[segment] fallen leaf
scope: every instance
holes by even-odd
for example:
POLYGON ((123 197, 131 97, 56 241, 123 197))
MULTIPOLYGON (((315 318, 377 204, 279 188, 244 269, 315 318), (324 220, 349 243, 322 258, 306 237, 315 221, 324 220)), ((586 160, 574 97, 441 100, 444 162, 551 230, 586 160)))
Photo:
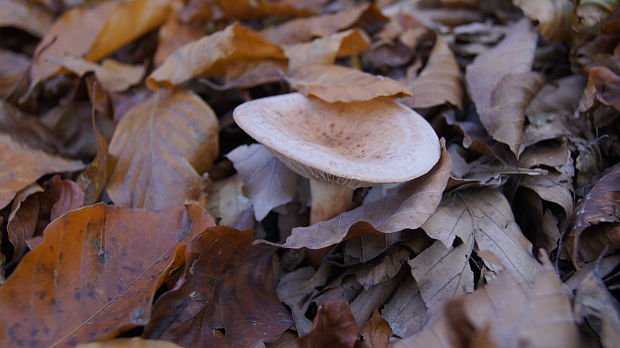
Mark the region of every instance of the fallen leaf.
POLYGON ((231 19, 246 19, 261 18, 274 15, 293 16, 306 16, 319 12, 320 8, 327 0, 305 0, 301 1, 293 0, 281 0, 277 1, 263 0, 189 0, 181 14, 184 21, 231 19))
POLYGON ((369 74, 352 68, 348 68, 335 65, 312 65, 296 71, 286 78, 292 88, 307 96, 314 96, 331 103, 336 102, 344 102, 363 101, 383 96, 396 97, 410 96, 411 94, 406 86, 395 80, 386 77, 369 74))
POLYGON ((252 347, 261 342, 275 339, 291 325, 288 313, 275 294, 275 282, 271 266, 272 251, 264 246, 252 247, 253 230, 240 231, 225 227, 211 227, 192 240, 185 253, 185 270, 178 287, 161 296, 154 305, 153 318, 145 329, 144 336, 150 338, 164 339, 186 346, 252 347))
POLYGON ((267 60, 239 60, 233 61, 227 64, 226 71, 221 84, 218 84, 206 79, 200 80, 210 87, 217 90, 225 90, 254 87, 263 84, 277 82, 281 80, 288 70, 288 62, 284 60, 271 59, 267 60))
POLYGON ((208 30, 202 22, 191 21, 189 22, 179 20, 179 13, 180 9, 176 8, 183 5, 182 1, 173 1, 171 5, 173 10, 159 30, 157 49, 154 56, 154 64, 156 67, 161 66, 168 57, 175 51, 186 44, 199 39, 208 34, 208 30))
POLYGON ((170 87, 177 86, 195 77, 204 77, 224 71, 227 63, 235 60, 246 59, 265 59, 272 58, 281 59, 285 58, 281 49, 258 33, 242 26, 238 23, 234 23, 225 29, 184 45, 168 57, 161 66, 151 73, 147 80, 147 84, 151 90, 161 86, 170 87))
POLYGON ((323 303, 319 308, 316 316, 313 322, 312 331, 308 334, 298 339, 298 344, 300 348, 322 347, 345 348, 353 348, 357 341, 359 333, 359 328, 355 321, 348 304, 343 301, 329 301, 323 303))
POLYGON ((50 193, 55 199, 51 209, 50 220, 52 221, 65 214, 66 212, 80 208, 84 205, 84 193, 78 184, 70 180, 63 180, 57 174, 50 180, 51 186, 50 193))
POLYGON ((525 72, 516 74, 510 73, 506 75, 498 84, 496 88, 492 93, 491 104, 485 115, 481 120, 490 135, 495 139, 510 146, 511 150, 515 155, 519 156, 523 149, 525 117, 525 111, 528 104, 544 84, 544 76, 535 72, 525 72))
POLYGON ((266 38, 279 45, 290 44, 309 41, 318 37, 325 37, 333 34, 339 31, 355 27, 360 27, 372 35, 376 28, 381 26, 389 20, 381 12, 379 8, 375 5, 366 4, 345 11, 341 11, 333 14, 328 14, 292 20, 277 26, 267 28, 261 31, 266 38))
POLYGON ((410 274, 405 277, 388 302, 386 302, 381 312, 382 315, 389 324, 394 334, 402 338, 411 336, 422 329, 426 321, 427 310, 416 283, 410 274))
POLYGON ((41 37, 46 34, 53 22, 53 16, 43 9, 29 2, 6 0, 2 0, 0 3, 0 27, 13 27, 24 30, 35 36, 41 37))
POLYGON ((52 154, 63 150, 63 145, 54 132, 37 118, 22 112, 17 108, 8 102, 0 100, 0 133, 5 133, 17 141, 23 144, 46 152, 52 154))
POLYGON ((371 319, 364 327, 361 334, 363 338, 363 346, 370 348, 387 348, 388 346, 389 340, 392 335, 392 330, 389 325, 387 321, 381 317, 381 314, 377 311, 375 311, 371 319))
POLYGON ((520 8, 528 18, 539 22, 539 30, 543 38, 549 41, 564 41, 571 32, 571 24, 574 14, 574 8, 573 3, 569 0, 513 0, 514 5, 520 8))
POLYGON ((56 220, 46 228, 44 241, 26 256, 0 290, 0 302, 3 306, 0 336, 3 346, 15 346, 27 344, 31 347, 71 346, 83 341, 110 338, 129 328, 146 324, 150 316, 150 307, 156 290, 163 281, 163 274, 174 255, 177 247, 213 223, 212 219, 198 206, 181 207, 155 212, 115 207, 98 204, 73 211, 56 220))
POLYGON ((30 58, 24 55, 16 53, 11 51, 0 49, 0 66, 3 66, 0 70, 0 99, 5 99, 12 95, 18 87, 21 82, 27 79, 27 71, 30 65, 30 58))
POLYGON ((252 206, 251 201, 243 194, 243 182, 237 174, 231 177, 214 183, 209 193, 208 208, 211 214, 219 225, 226 226, 231 226, 240 219, 244 211, 251 210, 252 206))
POLYGON ((131 338, 118 338, 113 340, 98 342, 86 343, 78 344, 75 348, 181 348, 181 347, 171 342, 155 340, 146 340, 139 337, 133 337, 131 338))
POLYGON ((45 60, 46 55, 62 59, 67 56, 75 58, 84 58, 89 61, 98 61, 114 51, 160 25, 165 19, 169 10, 169 0, 158 0, 154 1, 142 0, 132 0, 124 2, 104 2, 91 8, 77 7, 65 12, 49 29, 37 47, 31 73, 31 89, 41 81, 50 77, 57 73, 59 69, 59 65, 45 60))
POLYGON ((424 233, 408 230, 386 234, 366 234, 347 240, 344 245, 344 250, 345 258, 350 258, 350 263, 365 263, 374 258, 380 255, 389 248, 396 243, 408 240, 415 240, 424 243, 426 242, 424 233))
POLYGON ((620 110, 620 99, 617 94, 620 94, 620 76, 619 76, 611 70, 603 66, 597 66, 589 70, 587 86, 579 103, 578 111, 582 113, 591 110, 596 103, 600 103, 612 107, 616 110, 620 110))
POLYGON ((420 74, 414 77, 408 70, 407 83, 414 97, 413 108, 427 108, 441 105, 448 103, 462 110, 463 90, 461 73, 454 56, 445 40, 441 36, 437 35, 435 45, 428 60, 427 64, 420 74))
MULTIPOLYGON (((463 313, 467 321, 478 331, 489 330, 488 338, 498 346, 505 347, 515 347, 523 345, 541 347, 546 346, 579 347, 579 331, 574 322, 568 292, 559 279, 552 267, 548 264, 545 269, 538 272, 530 289, 522 288, 508 272, 501 272, 497 278, 489 281, 487 285, 462 298, 463 313)), ((446 310, 448 306, 436 320, 419 333, 409 338, 395 342, 392 347, 427 347, 431 346, 458 347, 458 343, 450 340, 454 333, 446 310)))
POLYGON ((294 197, 298 180, 298 176, 262 145, 258 144, 253 144, 249 145, 242 145, 227 154, 226 157, 231 160, 245 186, 247 195, 248 195, 254 207, 255 216, 258 221, 263 220, 272 209, 280 205, 290 202, 294 197))
POLYGON ((608 348, 614 347, 620 340, 620 305, 608 290, 602 279, 598 265, 596 265, 582 281, 576 291, 576 295, 574 301, 574 306, 575 316, 581 320, 586 319, 600 336, 603 347, 608 348))
POLYGON ((620 164, 616 164, 596 183, 580 203, 576 211, 576 219, 571 234, 573 239, 572 252, 573 263, 581 260, 588 261, 596 259, 606 248, 608 253, 613 252, 620 244, 620 228, 617 228, 620 221, 620 217, 618 214, 617 203, 620 198, 620 164), (604 225, 611 225, 609 230, 604 229, 604 225))
POLYGON ((404 246, 399 246, 392 252, 385 253, 378 263, 371 263, 363 265, 357 270, 355 272, 358 282, 367 290, 373 286, 387 281, 390 279, 395 277, 401 269, 403 264, 408 260, 411 250, 404 246))
POLYGON ((135 66, 121 63, 111 59, 106 59, 100 64, 93 63, 80 58, 64 57, 60 59, 48 56, 45 60, 56 63, 75 74, 81 77, 90 72, 94 72, 95 76, 105 90, 109 92, 124 92, 132 86, 140 82, 145 72, 144 66, 135 66))
POLYGON ((302 70, 311 65, 326 65, 333 64, 337 58, 345 56, 354 55, 360 53, 368 48, 370 43, 370 39, 364 32, 359 29, 353 29, 338 33, 325 37, 316 39, 307 43, 300 43, 285 45, 282 46, 285 54, 289 61, 288 71, 293 72, 297 70, 302 70))
POLYGON ((358 325, 362 327, 369 321, 373 313, 379 309, 389 299, 396 289, 407 272, 406 272, 404 267, 401 267, 399 273, 383 282, 378 283, 367 289, 363 289, 350 304, 351 311, 358 325))
POLYGON ((435 243, 411 260, 407 262, 411 268, 411 272, 420 290, 421 296, 428 309, 443 301, 474 290, 474 275, 470 267, 469 262, 470 257, 473 250, 473 234, 456 247, 446 248, 440 241, 436 241, 435 243))
POLYGON ((620 263, 620 255, 611 255, 585 264, 570 277, 564 283, 570 290, 574 292, 580 285, 583 280, 598 266, 600 277, 606 277, 610 272, 614 270, 616 266, 620 263))
POLYGON ((67 160, 21 144, 17 142, 7 135, 0 133, 0 210, 8 205, 15 196, 16 193, 29 185, 45 174, 76 171, 84 168, 84 165, 79 161, 67 160))
POLYGON ((387 197, 363 205, 329 220, 306 227, 300 227, 293 229, 292 234, 282 246, 288 248, 302 248, 319 249, 336 244, 348 238, 351 232, 359 233, 392 233, 407 229, 414 229, 419 227, 431 216, 441 199, 441 195, 447 183, 451 161, 450 157, 444 147, 439 161, 431 171, 423 176, 403 184, 396 188, 387 197))
POLYGON ((36 194, 45 191, 40 185, 33 183, 17 193, 11 207, 11 211, 7 220, 7 232, 8 238, 13 248, 13 260, 18 260, 26 253, 26 240, 32 238, 35 233, 39 216, 40 204, 40 196, 36 194))
POLYGON ((313 289, 308 290, 307 282, 312 279, 316 272, 313 267, 307 266, 293 271, 284 275, 280 280, 276 289, 279 299, 290 308, 295 327, 299 335, 304 335, 310 332, 312 328, 312 322, 304 315, 310 305, 310 301, 308 301, 313 289))
POLYGON ((93 130, 96 140, 97 148, 97 152, 94 159, 85 170, 81 172, 76 181, 84 192, 84 204, 92 204, 97 203, 107 184, 109 176, 112 170, 108 144, 104 137, 100 133, 97 128, 93 114, 92 124, 93 130))
MULTIPOLYGON (((517 122, 515 118, 522 119, 524 114, 520 111, 512 114, 512 120, 505 121, 497 119, 497 114, 492 111, 499 106, 494 106, 494 98, 496 103, 507 104, 503 99, 511 99, 512 95, 507 91, 498 92, 498 88, 507 88, 502 81, 516 78, 506 76, 522 74, 530 72, 534 58, 537 36, 529 21, 524 19, 513 26, 505 39, 492 49, 477 56, 473 63, 466 68, 466 81, 471 97, 475 104, 482 123, 492 137, 499 141, 508 142, 514 153, 518 153, 516 145, 512 140, 506 140, 506 136, 500 133, 502 124, 513 124, 517 122), (503 121, 498 126, 497 121, 503 121), (494 93, 500 94, 494 97, 494 93)), ((526 92, 519 95, 519 105, 522 100, 527 100, 522 104, 523 110, 528 101, 526 92)), ((532 90, 535 85, 521 82, 522 86, 528 86, 523 91, 532 90)), ((525 78, 525 81, 536 81, 537 78, 525 78)), ((513 80, 515 84, 519 83, 519 79, 513 80)), ((533 75, 520 75, 524 77, 533 75)), ((517 128, 517 132, 522 130, 517 128)))
POLYGON ((113 201, 120 206, 141 207, 156 209, 181 205, 188 199, 195 199, 205 186, 199 174, 209 169, 218 152, 218 124, 215 115, 209 106, 199 97, 191 91, 181 90, 172 91, 160 90, 147 99, 131 108, 117 126, 109 148, 110 154, 116 162, 115 168, 108 182, 107 191, 113 201))

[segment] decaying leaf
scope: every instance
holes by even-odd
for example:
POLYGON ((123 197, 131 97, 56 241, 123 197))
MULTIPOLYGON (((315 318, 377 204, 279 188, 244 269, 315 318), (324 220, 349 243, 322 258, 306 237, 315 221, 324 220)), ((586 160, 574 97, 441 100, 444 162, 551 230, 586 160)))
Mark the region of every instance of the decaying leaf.
POLYGON ((352 68, 348 68, 335 65, 311 65, 297 71, 290 76, 286 78, 292 88, 307 96, 314 96, 328 102, 344 102, 363 101, 383 96, 398 97, 410 96, 411 94, 406 86, 397 81, 386 77, 369 74, 352 68))
POLYGON ((301 43, 286 45, 283 46, 284 52, 289 61, 289 71, 303 70, 310 65, 326 65, 333 64, 337 58, 360 53, 368 48, 370 43, 370 38, 362 31, 358 29, 352 29, 322 38, 318 38, 308 43, 301 43))
POLYGON ((299 348, 323 347, 327 346, 335 348, 353 348, 358 338, 359 332, 359 328, 355 321, 348 304, 343 301, 327 301, 320 306, 313 322, 312 330, 309 334, 299 338, 298 342, 299 348))
POLYGON ((227 19, 231 18, 238 19, 249 19, 266 17, 272 15, 283 15, 300 16, 315 14, 319 9, 327 0, 306 0, 302 1, 292 0, 281 0, 277 1, 269 0, 189 0, 187 6, 184 7, 181 15, 184 21, 208 20, 227 19))
POLYGON ((176 50, 186 44, 199 39, 208 34, 208 29, 200 22, 185 22, 180 20, 177 7, 183 4, 181 1, 172 1, 173 10, 159 30, 157 50, 154 56, 154 65, 158 67, 163 64, 166 59, 176 50))
POLYGON ((237 174, 231 177, 214 183, 209 193, 208 204, 208 208, 211 214, 219 225, 226 226, 233 226, 241 217, 244 211, 252 210, 252 202, 243 194, 243 182, 237 174))
MULTIPOLYGON (((550 346, 576 347, 580 346, 579 334, 572 315, 568 291, 560 281, 552 267, 548 264, 544 269, 537 273, 530 288, 522 288, 508 272, 501 272, 497 278, 490 281, 487 285, 462 299, 458 305, 462 307, 463 320, 479 335, 486 331, 487 342, 503 347, 518 347, 524 345, 537 347, 550 346)), ((392 347, 427 347, 431 346, 460 347, 458 339, 460 333, 455 329, 453 311, 447 305, 441 315, 421 332, 409 338, 396 342, 392 347)))
POLYGON ((294 197, 298 180, 298 175, 293 172, 262 145, 258 144, 240 146, 226 155, 232 162, 246 188, 246 192, 253 204, 256 219, 260 221, 274 208, 280 205, 290 202, 294 197))
POLYGON ((593 186, 591 190, 579 204, 576 214, 576 220, 571 233, 573 239, 572 253, 574 262, 581 260, 589 261, 598 258, 599 254, 605 250, 609 253, 613 252, 620 244, 620 230, 619 226, 620 218, 618 214, 618 202, 620 198, 620 164, 616 164, 593 186))
POLYGON ((569 0, 513 0, 513 3, 520 8, 528 18, 539 22, 539 30, 541 34, 546 40, 557 41, 564 41, 571 32, 571 23, 573 19, 574 11, 573 3, 569 0))
POLYGON ((196 199, 203 188, 204 184, 199 174, 209 169, 218 152, 218 123, 213 111, 202 99, 192 92, 183 90, 170 91, 160 90, 128 111, 116 128, 109 150, 116 163, 107 187, 107 192, 116 204, 130 207, 161 208, 181 205, 188 199, 196 199))
POLYGON ((362 334, 364 347, 373 348, 387 348, 388 346, 389 340, 392 335, 392 331, 389 325, 385 319, 383 319, 378 311, 375 311, 371 319, 364 327, 361 334, 362 334))
MULTIPOLYGON (((498 88, 507 88, 502 81, 512 74, 522 74, 530 72, 534 57, 537 35, 528 20, 520 20, 510 31, 508 36, 495 47, 477 56, 473 63, 466 68, 466 80, 470 94, 475 104, 482 123, 492 137, 499 141, 508 143, 515 154, 518 154, 518 143, 511 139, 509 140, 501 133, 504 123, 514 129, 514 123, 522 123, 525 105, 533 96, 535 92, 527 92, 520 94, 518 103, 522 106, 523 111, 515 112, 506 116, 499 114, 502 118, 498 120, 498 113, 493 113, 491 109, 499 107, 493 105, 499 103, 504 104, 511 102, 502 100, 515 97, 508 91, 497 92, 498 88), (493 95, 500 92, 499 96, 493 95)), ((536 83, 532 84, 528 81, 535 81, 540 78, 532 79, 530 75, 520 75, 530 77, 526 79, 527 83, 521 83, 523 91, 533 90, 536 83)), ((523 129, 517 129, 513 131, 521 133, 523 129)), ((518 86, 519 79, 513 82, 518 86)))
POLYGON ((209 228, 192 240, 185 253, 185 269, 178 287, 166 293, 156 301, 153 311, 153 318, 146 328, 143 337, 168 340, 186 346, 252 347, 261 342, 274 339, 291 325, 288 313, 275 294, 275 282, 271 266, 272 252, 265 246, 252 247, 253 231, 240 231, 225 227, 213 227, 209 228))
POLYGON ((0 3, 0 27, 15 27, 27 31, 33 35, 41 37, 45 35, 52 24, 53 19, 52 15, 40 7, 32 3, 24 1, 2 0, 0 3))
POLYGON ((29 185, 45 174, 76 171, 85 167, 80 161, 69 160, 48 154, 42 151, 34 149, 19 143, 7 135, 0 133, 0 209, 8 205, 14 197, 17 192, 29 185))
POLYGON ((592 322, 592 326, 601 338, 602 347, 609 348, 614 347, 620 340, 620 305, 607 289, 606 285, 602 280, 597 260, 597 265, 587 275, 582 281, 577 289, 575 299, 575 314, 577 318, 586 319, 590 322, 592 322))
POLYGON ((611 70, 603 66, 598 66, 591 69, 588 76, 588 83, 583 95, 579 103, 579 112, 585 112, 589 110, 594 106, 596 102, 615 108, 616 110, 620 110, 620 99, 618 96, 620 93, 620 76, 619 76, 611 70))
POLYGON ((100 64, 93 63, 80 58, 66 57, 59 59, 52 57, 46 57, 47 61, 56 63, 79 76, 83 76, 89 72, 94 72, 95 76, 105 90, 111 92, 121 92, 125 91, 130 87, 140 82, 144 74, 145 70, 144 66, 134 66, 118 62, 112 59, 106 59, 100 64))
POLYGON ((86 343, 78 344, 75 348, 181 348, 181 347, 171 342, 155 340, 146 340, 139 337, 134 337, 132 338, 120 338, 112 340, 99 342, 86 343))
POLYGON ((93 204, 99 201, 99 199, 105 188, 110 174, 112 172, 110 156, 109 150, 107 142, 97 129, 95 119, 93 119, 93 130, 96 138, 97 148, 96 156, 86 169, 80 173, 77 179, 77 184, 81 187, 85 194, 84 201, 85 204, 93 204))
POLYGON ((318 249, 339 243, 352 233, 356 234, 373 233, 393 233, 409 228, 418 228, 431 216, 441 199, 441 195, 447 183, 451 162, 450 156, 444 147, 440 160, 430 172, 421 177, 405 183, 394 189, 387 197, 374 201, 342 214, 330 220, 306 227, 300 227, 293 229, 292 234, 281 247, 298 248, 304 247, 312 249, 318 249))
POLYGON ((19 85, 27 76, 27 70, 30 64, 30 60, 27 56, 10 51, 0 49, 0 67, 0 100, 8 97, 17 89, 19 85))
POLYGON ((376 5, 362 5, 349 10, 340 12, 299 19, 292 20, 280 25, 262 30, 260 33, 270 40, 280 45, 305 42, 317 37, 325 37, 335 33, 341 30, 359 26, 369 32, 385 23, 388 19, 381 12, 376 5))
POLYGON ((462 109, 463 89, 460 70, 457 64, 456 60, 447 43, 441 36, 437 35, 436 42, 426 67, 422 71, 418 76, 408 76, 412 74, 408 70, 407 83, 414 96, 413 108, 427 108, 441 105, 448 103, 462 109))
POLYGON ((165 271, 175 254, 177 247, 213 224, 213 220, 198 206, 179 207, 156 212, 115 207, 97 204, 70 212, 48 226, 42 243, 25 257, 11 276, 0 289, 1 316, 0 337, 3 346, 20 346, 26 344, 31 347, 71 346, 80 342, 113 337, 122 331, 135 326, 145 325, 150 316, 150 307, 156 290, 163 281, 165 271))
POLYGON ((0 132, 8 135, 22 144, 53 154, 63 150, 63 146, 54 132, 37 118, 22 112, 10 103, 4 101, 0 101, 0 132))
POLYGON ((227 63, 234 60, 251 59, 265 59, 272 58, 281 59, 285 58, 281 48, 272 43, 261 35, 236 23, 222 30, 187 44, 178 49, 165 60, 163 64, 154 71, 147 79, 147 84, 151 89, 155 89, 159 86, 171 87, 179 85, 195 77, 205 77, 223 72, 227 63))
POLYGON ((405 277, 388 302, 386 302, 381 312, 382 315, 389 324, 394 334, 402 338, 410 337, 422 329, 426 321, 426 307, 416 283, 410 274, 405 277))
POLYGON ((45 190, 39 185, 34 183, 21 190, 16 196, 11 207, 11 212, 8 217, 7 224, 7 232, 8 238, 13 248, 13 259, 18 260, 26 251, 26 240, 32 238, 36 230, 40 207, 40 196, 36 194, 45 190))

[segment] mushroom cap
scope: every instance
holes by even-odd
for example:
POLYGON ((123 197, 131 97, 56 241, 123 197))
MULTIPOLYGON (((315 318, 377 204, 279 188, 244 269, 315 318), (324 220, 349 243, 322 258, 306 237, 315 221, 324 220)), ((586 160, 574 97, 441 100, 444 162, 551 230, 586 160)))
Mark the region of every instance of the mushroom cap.
POLYGON ((297 93, 291 93, 258 99, 240 105, 233 112, 234 120, 245 132, 264 145, 290 168, 304 177, 354 188, 384 183, 394 183, 407 181, 426 174, 440 159, 440 145, 436 133, 426 120, 414 111, 390 98, 382 97, 366 101, 343 103, 329 103, 297 93))

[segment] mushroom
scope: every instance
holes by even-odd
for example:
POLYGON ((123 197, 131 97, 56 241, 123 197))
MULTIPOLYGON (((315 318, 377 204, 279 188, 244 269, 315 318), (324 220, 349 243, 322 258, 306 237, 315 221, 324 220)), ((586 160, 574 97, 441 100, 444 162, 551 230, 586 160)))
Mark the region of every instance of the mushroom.
POLYGON ((310 180, 312 205, 310 223, 313 224, 330 219, 351 208, 353 189, 383 183, 400 183, 424 175, 437 163, 440 157, 440 145, 436 133, 424 118, 409 108, 390 98, 381 97, 366 101, 343 103, 330 103, 297 93, 291 93, 249 101, 239 106, 232 112, 237 125, 253 138, 264 145, 292 170, 310 180))

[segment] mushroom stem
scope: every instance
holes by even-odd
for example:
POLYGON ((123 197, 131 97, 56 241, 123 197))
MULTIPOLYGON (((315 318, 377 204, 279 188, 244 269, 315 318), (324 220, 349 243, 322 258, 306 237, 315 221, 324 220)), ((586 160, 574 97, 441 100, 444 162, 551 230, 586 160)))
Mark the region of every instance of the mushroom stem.
POLYGON ((327 183, 312 179, 311 178, 310 183, 312 204, 310 218, 310 225, 328 220, 350 209, 352 202, 353 190, 345 186, 331 183, 327 183))

